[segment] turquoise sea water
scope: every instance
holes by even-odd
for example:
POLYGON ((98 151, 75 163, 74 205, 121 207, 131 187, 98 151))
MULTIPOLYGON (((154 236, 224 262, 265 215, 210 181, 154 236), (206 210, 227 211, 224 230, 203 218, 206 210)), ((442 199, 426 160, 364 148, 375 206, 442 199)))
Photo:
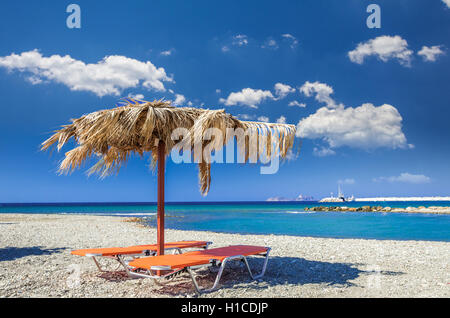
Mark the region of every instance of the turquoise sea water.
MULTIPOLYGON (((319 212, 304 212, 305 207, 324 205, 313 202, 243 202, 230 203, 167 203, 166 208, 166 227, 174 229, 209 231, 232 233, 267 234, 346 238, 450 241, 450 215, 394 213, 319 212)), ((88 203, 84 204, 0 204, 0 213, 69 214, 83 214, 143 217, 150 226, 155 226, 156 205, 139 203, 88 203)), ((347 206, 355 207, 367 205, 377 205, 394 207, 443 206, 450 206, 450 202, 425 202, 356 202, 341 204, 347 206)), ((339 205, 339 202, 327 205, 339 205)))

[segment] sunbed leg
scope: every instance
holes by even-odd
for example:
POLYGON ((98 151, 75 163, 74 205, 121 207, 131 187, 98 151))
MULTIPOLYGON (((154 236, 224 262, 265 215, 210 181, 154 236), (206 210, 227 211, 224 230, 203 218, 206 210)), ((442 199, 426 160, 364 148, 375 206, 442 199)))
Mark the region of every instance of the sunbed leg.
POLYGON ((246 257, 244 255, 243 259, 251 278, 255 280, 260 278, 264 276, 266 270, 269 257, 270 249, 270 247, 267 251, 266 256, 264 261, 262 270, 260 274, 254 276, 249 265, 246 257))
POLYGON ((189 274, 193 283, 197 295, 200 295, 202 292, 199 287, 195 277, 195 275, 192 270, 191 270, 188 266, 187 271, 189 274))
POLYGON ((122 257, 118 255, 116 258, 118 262, 122 265, 125 270, 127 275, 131 278, 137 278, 130 270, 130 269, 122 257))
POLYGON ((92 258, 100 272, 105 272, 107 271, 103 270, 95 257, 92 257, 92 258))
POLYGON ((192 270, 188 267, 187 270, 190 275, 197 293, 197 294, 206 293, 214 291, 217 287, 218 285, 224 270, 227 260, 225 259, 222 263, 219 270, 214 283, 212 287, 209 289, 200 289, 200 288, 195 278, 195 275, 192 270))
POLYGON ((212 288, 211 288, 207 291, 213 291, 217 287, 223 273, 223 271, 227 262, 226 258, 222 263, 219 270, 218 275, 217 273, 216 279, 212 288))
POLYGON ((118 266, 122 265, 127 273, 128 273, 128 270, 126 265, 123 259, 120 255, 118 255, 114 258, 119 262, 120 265, 118 266))
POLYGON ((182 250, 179 248, 175 248, 173 252, 174 255, 178 253, 178 254, 182 254, 182 250))

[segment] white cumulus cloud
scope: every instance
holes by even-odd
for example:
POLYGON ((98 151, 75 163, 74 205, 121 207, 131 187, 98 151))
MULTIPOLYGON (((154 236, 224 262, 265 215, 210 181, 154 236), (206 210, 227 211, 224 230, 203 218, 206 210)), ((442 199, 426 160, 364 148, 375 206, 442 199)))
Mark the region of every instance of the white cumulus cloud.
POLYGON ((393 149, 410 147, 402 130, 402 118, 396 108, 390 105, 385 104, 377 107, 369 103, 367 103, 355 108, 349 107, 345 108, 342 104, 335 108, 322 107, 313 114, 299 121, 297 128, 297 136, 302 138, 321 139, 325 141, 331 149, 343 146, 365 149, 372 149, 382 147, 392 148, 393 149))
POLYGON ((172 55, 172 53, 176 50, 172 49, 168 49, 170 50, 167 50, 160 52, 160 55, 164 56, 168 56, 172 55))
POLYGON ((313 149, 313 153, 315 156, 322 157, 334 155, 337 153, 335 151, 329 148, 324 147, 318 148, 319 147, 314 147, 313 149))
POLYGON ((265 122, 269 122, 269 118, 266 116, 261 116, 257 118, 258 121, 265 122))
POLYGON ((292 49, 296 49, 295 48, 298 44, 298 40, 293 35, 286 33, 281 35, 282 37, 290 42, 290 46, 292 49))
POLYGON ((142 94, 128 94, 128 97, 135 99, 144 100, 145 96, 142 94))
POLYGON ((381 61, 386 62, 391 59, 397 59, 399 63, 405 66, 409 66, 413 52, 409 50, 407 41, 397 35, 395 36, 380 36, 363 43, 359 43, 356 48, 348 53, 350 60, 355 63, 362 64, 367 56, 377 56, 381 61))
POLYGON ((420 184, 432 182, 430 177, 420 174, 413 174, 405 172, 406 173, 401 173, 399 176, 383 177, 374 178, 373 181, 376 182, 381 182, 385 181, 393 183, 394 182, 399 182, 416 184, 420 184))
POLYGON ((234 92, 230 93, 226 99, 220 97, 219 101, 227 106, 233 106, 237 105, 248 106, 252 108, 258 108, 258 104, 267 99, 274 99, 274 97, 270 91, 266 90, 248 88, 244 88, 239 92, 234 92))
POLYGON ((114 55, 105 57, 100 61, 94 64, 88 64, 82 61, 75 59, 68 55, 63 56, 55 55, 44 57, 37 49, 19 54, 13 54, 4 57, 0 57, 0 67, 6 68, 10 71, 17 71, 31 74, 32 83, 37 84, 44 80, 63 84, 75 91, 90 91, 101 97, 107 95, 119 95, 124 89, 133 88, 140 86, 158 91, 165 91, 164 82, 173 82, 172 78, 168 76, 162 67, 158 68, 149 61, 144 62, 124 56, 114 55))
POLYGON ((241 34, 240 34, 227 38, 222 45, 221 50, 221 51, 225 53, 230 52, 232 48, 237 47, 244 47, 248 45, 249 44, 249 40, 247 35, 241 34))
POLYGON ((248 44, 248 37, 246 35, 240 34, 233 37, 233 39, 232 44, 235 45, 240 46, 244 46, 248 44))
POLYGON ((320 108, 314 113, 307 117, 300 120, 297 126, 297 137, 313 139, 319 139, 325 142, 328 146, 320 148, 314 148, 314 154, 318 156, 332 155, 336 153, 333 149, 344 146, 369 150, 382 147, 394 149, 400 148, 404 149, 408 148, 410 149, 415 146, 408 144, 402 129, 402 121, 403 119, 398 111, 394 106, 386 104, 377 107, 370 103, 366 103, 356 108, 351 107, 347 107, 341 103, 338 104, 331 96, 334 92, 332 87, 324 83, 317 82, 311 83, 307 81, 304 85, 299 88, 301 92, 310 97, 314 95, 316 100, 327 105, 320 108))
POLYGON ((281 116, 275 121, 278 123, 282 124, 286 124, 286 118, 285 116, 281 116))
MULTIPOLYGON (((445 53, 444 52, 441 47, 441 46, 436 45, 431 47, 423 46, 422 48, 417 54, 421 56, 425 60, 423 61, 431 62, 435 62, 438 56, 442 55, 445 53)), ((449 1, 450 3, 450 0, 448 0, 449 1)))
POLYGON ((256 116, 255 115, 243 114, 239 114, 237 115, 236 116, 236 117, 242 120, 251 120, 255 119, 256 116))
POLYGON ((302 108, 306 107, 306 104, 305 103, 301 103, 297 101, 293 100, 295 101, 292 101, 287 105, 293 107, 298 107, 302 108))
POLYGON ((275 93, 278 97, 278 99, 282 99, 285 97, 290 93, 292 93, 296 91, 297 90, 289 85, 281 83, 276 83, 274 87, 275 91, 275 93))
POLYGON ((174 105, 179 106, 186 102, 186 100, 185 96, 184 96, 180 94, 175 94, 175 100, 173 102, 174 105))
POLYGON ((307 81, 304 85, 299 88, 300 92, 301 92, 307 96, 310 97, 314 94, 315 94, 315 99, 321 103, 325 103, 328 107, 332 108, 337 107, 336 102, 330 97, 334 92, 332 87, 324 83, 321 83, 317 81, 313 83, 307 81))
POLYGON ((270 38, 268 38, 261 47, 267 49, 277 50, 279 48, 278 44, 274 39, 270 38))
POLYGON ((36 76, 30 76, 25 79, 28 80, 31 84, 35 85, 39 84, 44 83, 44 82, 45 81, 40 78, 36 76))

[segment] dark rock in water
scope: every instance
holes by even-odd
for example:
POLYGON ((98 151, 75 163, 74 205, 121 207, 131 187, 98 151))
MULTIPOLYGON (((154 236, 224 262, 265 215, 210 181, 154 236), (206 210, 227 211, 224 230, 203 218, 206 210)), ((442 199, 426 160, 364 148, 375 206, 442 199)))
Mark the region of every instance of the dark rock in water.
POLYGON ((303 210, 307 211, 326 212, 388 212, 392 210, 390 207, 374 206, 351 207, 339 206, 317 206, 315 207, 307 207, 303 210))

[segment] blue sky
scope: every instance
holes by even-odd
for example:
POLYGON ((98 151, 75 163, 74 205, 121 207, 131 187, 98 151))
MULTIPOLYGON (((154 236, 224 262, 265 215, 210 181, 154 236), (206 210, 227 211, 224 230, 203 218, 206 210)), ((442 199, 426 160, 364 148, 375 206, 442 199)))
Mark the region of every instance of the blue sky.
POLYGON ((103 180, 85 175, 88 165, 69 176, 58 176, 55 170, 64 153, 39 153, 39 145, 58 126, 86 113, 112 106, 121 96, 142 95, 148 100, 161 98, 213 109, 224 108, 233 115, 256 120, 284 121, 298 126, 297 144, 302 141, 299 158, 284 163, 276 175, 261 175, 256 165, 218 164, 213 166, 211 192, 203 199, 198 190, 197 167, 193 164, 176 165, 170 161, 167 166, 166 199, 170 201, 191 201, 264 200, 275 195, 294 199, 299 193, 320 198, 336 190, 338 182, 342 182, 345 193, 357 196, 390 196, 449 195, 450 169, 447 160, 450 154, 448 119, 450 114, 450 55, 450 2, 441 0, 343 1, 133 1, 129 3, 108 1, 4 1, 0 3, 0 93, 2 100, 0 124, 0 202, 156 201, 156 176, 149 171, 148 160, 133 158, 119 174, 103 180), (81 7, 81 29, 68 29, 66 7, 73 2, 81 7), (381 7, 381 29, 368 29, 366 7, 375 2, 381 7))

